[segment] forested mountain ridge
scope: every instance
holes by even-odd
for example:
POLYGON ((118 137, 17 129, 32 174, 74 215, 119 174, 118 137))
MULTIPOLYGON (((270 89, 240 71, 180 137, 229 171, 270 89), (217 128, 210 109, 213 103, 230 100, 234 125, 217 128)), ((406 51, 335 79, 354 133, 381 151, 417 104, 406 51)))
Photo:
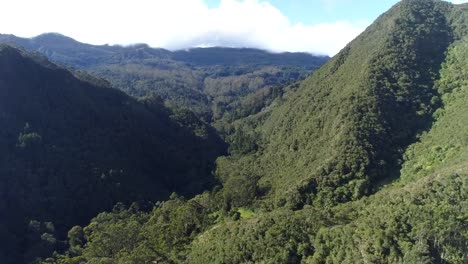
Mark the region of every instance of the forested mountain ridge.
POLYGON ((216 172, 223 184, 223 189, 216 188, 189 200, 175 196, 163 203, 156 203, 152 212, 135 212, 131 207, 97 215, 86 228, 77 227, 69 232, 69 250, 63 255, 59 254, 43 263, 82 263, 93 262, 142 263, 146 262, 171 263, 450 263, 463 264, 467 262, 468 224, 468 143, 467 103, 468 6, 433 0, 403 0, 386 13, 330 61, 295 88, 277 98, 265 111, 236 122, 231 156, 219 159, 216 172))
POLYGON ((61 246, 54 242, 73 225, 86 222, 98 212, 111 209, 118 202, 132 203, 167 199, 173 190, 190 196, 210 188, 215 181, 211 175, 215 158, 224 153, 224 143, 210 126, 197 119, 194 114, 187 111, 172 111, 166 108, 158 98, 135 99, 118 90, 100 84, 105 82, 82 74, 79 79, 71 73, 49 62, 43 57, 26 54, 8 46, 0 46, 0 53, 0 164, 0 232, 2 237, 0 256, 2 263, 20 263, 33 260, 42 249, 42 253, 61 246))
POLYGON ((52 61, 97 75, 110 81, 112 85, 134 96, 143 96, 154 94, 162 97, 170 106, 189 108, 207 121, 220 121, 218 126, 221 130, 232 121, 260 111, 264 107, 281 92, 281 87, 292 82, 302 79, 329 59, 327 56, 315 56, 304 53, 272 53, 256 49, 240 48, 194 48, 189 50, 171 51, 150 47, 144 43, 126 47, 103 45, 98 46, 81 43, 60 34, 48 33, 30 39, 20 38, 10 35, 0 35, 0 42, 22 47, 30 51, 38 52, 46 56, 52 61))
POLYGON ((247 173, 260 178, 260 188, 270 190, 267 207, 284 206, 298 208, 311 203, 333 203, 354 200, 371 193, 382 182, 398 176, 405 149, 424 131, 430 128, 433 120, 432 115, 441 105, 440 94, 435 85, 446 51, 451 43, 466 35, 463 25, 453 19, 465 16, 462 7, 439 1, 402 1, 382 16, 362 34, 348 45, 337 55, 303 82, 296 92, 292 93, 268 113, 261 113, 256 121, 253 116, 239 125, 238 148, 248 154, 230 157, 219 162, 218 170, 222 179, 227 179, 232 175, 247 173), (254 137, 255 144, 248 144, 254 137))

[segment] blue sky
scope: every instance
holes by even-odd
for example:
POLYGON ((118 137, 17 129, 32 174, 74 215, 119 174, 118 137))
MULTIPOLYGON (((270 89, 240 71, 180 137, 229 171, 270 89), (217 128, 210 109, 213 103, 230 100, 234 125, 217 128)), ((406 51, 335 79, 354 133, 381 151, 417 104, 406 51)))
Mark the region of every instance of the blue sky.
MULTIPOLYGON (((293 23, 314 24, 326 22, 332 22, 341 20, 348 21, 373 21, 381 14, 386 11, 392 6, 398 2, 398 0, 269 0, 267 1, 282 11, 293 23)), ((221 0, 204 0, 210 8, 215 8, 220 5, 221 0)))
MULTIPOLYGON (((23 37, 33 37, 45 32, 54 32, 64 34, 82 42, 94 44, 124 44, 146 43, 153 47, 159 47, 172 50, 214 46, 259 48, 275 52, 306 52, 333 56, 349 42, 357 36, 381 14, 388 10, 398 0, 65 0, 1 0, 3 13, 0 17, 0 33, 17 35, 23 37)), ((468 0, 450 0, 454 3, 468 2, 468 0)))

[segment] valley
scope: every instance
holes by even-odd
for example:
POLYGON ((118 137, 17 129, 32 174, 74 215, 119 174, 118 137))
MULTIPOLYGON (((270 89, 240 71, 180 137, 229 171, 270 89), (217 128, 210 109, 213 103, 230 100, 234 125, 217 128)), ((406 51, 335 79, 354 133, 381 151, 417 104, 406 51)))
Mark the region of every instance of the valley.
POLYGON ((437 263, 465 264, 468 257, 468 4, 455 4, 438 0, 402 0, 382 15, 332 58, 304 53, 275 53, 249 48, 199 48, 171 51, 146 45, 118 46, 84 44, 60 34, 51 33, 28 39, 0 34, 0 174, 0 254, 1 263, 48 263, 52 264, 113 263, 437 263))

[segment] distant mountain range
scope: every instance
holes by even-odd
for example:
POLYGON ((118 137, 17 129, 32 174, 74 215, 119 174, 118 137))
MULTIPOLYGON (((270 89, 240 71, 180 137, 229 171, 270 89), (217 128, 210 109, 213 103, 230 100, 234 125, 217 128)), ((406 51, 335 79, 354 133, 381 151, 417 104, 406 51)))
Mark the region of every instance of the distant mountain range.
POLYGON ((168 59, 198 66, 217 65, 239 65, 244 64, 267 65, 284 66, 282 65, 301 66, 315 68, 318 62, 326 60, 328 56, 317 56, 307 53, 292 53, 288 52, 280 53, 273 53, 263 50, 248 48, 226 48, 222 47, 200 48, 194 48, 183 50, 171 51, 160 48, 152 48, 145 44, 138 44, 126 46, 94 45, 79 42, 69 37, 56 33, 45 33, 36 37, 30 38, 23 38, 12 35, 0 34, 0 42, 6 44, 20 46, 30 51, 36 51, 42 53, 52 60, 61 63, 68 64, 74 67, 86 67, 90 65, 115 62, 118 58, 123 59, 132 57, 136 59, 147 59, 151 58, 168 59))
POLYGON ((21 47, 29 51, 38 52, 44 55, 52 61, 79 70, 84 70, 110 81, 112 85, 134 96, 142 96, 153 94, 160 96, 169 104, 190 109, 209 121, 225 120, 229 122, 259 111, 273 99, 282 87, 305 77, 330 58, 323 56, 316 56, 305 53, 272 53, 256 49, 220 48, 197 48, 172 52, 164 49, 152 48, 144 44, 139 44, 125 47, 104 45, 98 46, 81 43, 68 37, 54 33, 48 33, 30 39, 17 37, 12 35, 0 35, 0 43, 8 44, 21 47))

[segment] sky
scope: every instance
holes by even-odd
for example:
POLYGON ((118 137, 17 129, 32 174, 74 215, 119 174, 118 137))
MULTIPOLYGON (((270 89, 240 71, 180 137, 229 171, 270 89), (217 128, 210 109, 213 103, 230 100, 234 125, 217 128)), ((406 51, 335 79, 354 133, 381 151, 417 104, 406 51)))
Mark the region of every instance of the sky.
MULTIPOLYGON (((223 46, 228 47, 247 47, 264 49, 274 52, 306 52, 332 56, 363 31, 381 14, 399 1, 397 0, 40 0, 0 0, 3 13, 0 17, 0 34, 12 34, 22 37, 31 37, 50 32, 60 33, 82 42, 93 44, 117 44, 126 45, 140 43, 146 43, 153 47, 159 47, 173 50, 197 47, 223 46)), ((457 4, 468 2, 468 0, 450 0, 457 4)))

